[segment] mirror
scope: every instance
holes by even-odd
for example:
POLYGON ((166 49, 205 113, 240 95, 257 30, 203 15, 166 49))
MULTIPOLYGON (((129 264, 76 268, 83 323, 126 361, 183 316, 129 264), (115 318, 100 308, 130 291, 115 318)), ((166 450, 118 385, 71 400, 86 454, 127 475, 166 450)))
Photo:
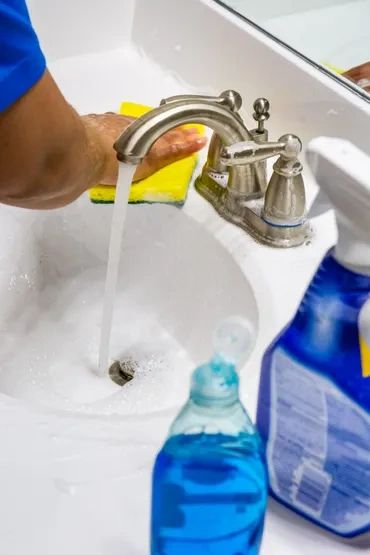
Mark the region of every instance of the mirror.
POLYGON ((215 0, 220 4, 226 7, 286 46, 325 72, 330 74, 369 102, 370 94, 370 0, 301 0, 265 0, 264 2, 252 0, 215 0))

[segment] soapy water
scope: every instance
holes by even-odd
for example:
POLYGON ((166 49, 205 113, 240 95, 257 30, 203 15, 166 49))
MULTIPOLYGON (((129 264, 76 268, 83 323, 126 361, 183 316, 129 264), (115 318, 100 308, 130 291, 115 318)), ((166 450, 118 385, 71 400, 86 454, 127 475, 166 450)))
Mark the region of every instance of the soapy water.
POLYGON ((0 391, 11 396, 56 409, 95 414, 142 414, 168 409, 184 401, 188 387, 190 373, 194 365, 188 353, 168 331, 158 323, 156 314, 134 299, 124 287, 118 291, 114 300, 114 322, 111 338, 111 357, 118 360, 133 359, 137 365, 134 380, 121 387, 111 381, 107 373, 105 379, 96 374, 101 325, 101 269, 91 268, 67 281, 63 277, 63 287, 58 281, 48 285, 42 295, 43 311, 40 319, 40 300, 31 301, 12 329, 11 340, 0 345, 0 357, 3 361, 0 378, 0 391))
MULTIPOLYGON (((83 269, 77 274, 58 278, 54 274, 47 279, 41 295, 27 295, 27 307, 20 304, 10 332, 0 346, 0 358, 6 363, 1 366, 0 390, 18 398, 32 401, 52 408, 97 414, 140 414, 169 408, 181 401, 188 386, 188 375, 194 365, 187 353, 168 331, 158 324, 156 314, 148 312, 148 307, 135 302, 130 290, 123 286, 117 291, 125 221, 130 188, 135 167, 120 165, 118 184, 112 218, 104 297, 102 301, 102 267, 83 269), (110 379, 108 371, 113 360, 133 361, 135 368, 135 379, 122 388, 110 379)), ((9 286, 14 296, 25 280, 27 289, 32 293, 32 278, 21 274, 22 283, 10 281, 9 286)))
POLYGON ((109 254, 105 287, 103 310, 98 367, 98 375, 105 376, 108 370, 110 343, 114 308, 122 246, 122 241, 127 211, 128 201, 132 180, 137 166, 125 165, 120 162, 116 191, 115 202, 113 211, 109 249, 109 254))
MULTIPOLYGON (((185 400, 191 371, 196 365, 182 343, 182 333, 157 322, 157 315, 150 311, 144 301, 140 303, 125 286, 119 285, 116 295, 111 291, 107 304, 114 309, 109 354, 99 355, 99 344, 107 345, 110 325, 102 325, 104 275, 101 267, 84 268, 95 249, 91 236, 99 242, 98 265, 102 260, 102 243, 106 250, 105 240, 95 237, 94 229, 109 225, 104 217, 93 225, 88 222, 89 235, 81 233, 84 208, 76 203, 60 216, 63 225, 56 227, 57 213, 45 224, 40 216, 35 222, 29 214, 28 229, 38 228, 36 240, 33 232, 23 233, 23 220, 14 227, 13 214, 9 216, 9 226, 5 225, 1 247, 10 251, 4 267, 14 267, 14 234, 18 232, 17 251, 19 260, 30 260, 30 273, 27 263, 14 268, 9 285, 6 319, 1 323, 0 362, 0 393, 56 409, 93 414, 136 414, 153 413, 177 406, 185 400), (118 386, 108 376, 110 361, 131 357, 137 364, 135 378, 123 387, 118 386), (98 360, 109 357, 109 362, 102 364, 103 378, 98 375, 98 360), (59 268, 68 256, 67 269, 59 268), (65 252, 64 237, 72 254, 65 252), (33 266, 34 257, 39 262, 33 266), (6 236, 7 227, 12 231, 6 236)), ((107 55, 103 53, 83 55, 54 62, 52 68, 54 77, 71 103, 82 112, 117 110, 124 90, 126 98, 133 98, 142 103, 158 104, 164 90, 169 95, 189 92, 189 86, 160 68, 136 51, 119 49, 107 55), (88 95, 81 83, 90 82, 97 71, 102 78, 88 95), (124 79, 127 69, 134 78, 128 83, 124 79), (149 80, 152 84, 149 97, 146 85, 149 80)), ((162 265, 164 249, 172 261, 177 255, 186 261, 181 267, 182 274, 188 276, 187 283, 193 283, 189 263, 190 249, 192 261, 194 250, 182 237, 182 233, 195 237, 206 253, 213 253, 214 245, 201 230, 176 218, 177 210, 172 209, 165 217, 177 229, 173 241, 167 241, 169 224, 158 226, 158 238, 155 234, 149 240, 155 244, 162 265), (163 240, 163 248, 157 246, 163 240)), ((163 218, 163 207, 152 206, 145 217, 157 221, 163 218)), ((163 302, 163 311, 172 310, 172 297, 179 288, 170 285, 169 303, 163 302)), ((186 294, 179 298, 179 319, 185 306, 186 294)), ((205 294, 199 302, 207 303, 207 289, 199 276, 205 294)), ((101 214, 110 212, 110 207, 98 207, 101 214)), ((105 322, 110 322, 109 309, 105 308, 105 322)), ((139 272, 136 287, 142 289, 139 272)), ((143 239, 131 232, 136 242, 143 239)), ((144 234, 153 228, 144 225, 144 234)), ((89 210, 87 218, 97 217, 89 210)), ((162 274, 166 280, 170 269, 162 274)), ((171 270, 179 266, 169 264, 171 270)), ((131 254, 130 265, 135 264, 131 254)), ((211 254, 210 263, 215 264, 211 254)), ((141 211, 147 207, 137 207, 141 211)), ((151 266, 153 258, 149 256, 151 266)))
POLYGON ((165 206, 145 206, 131 207, 129 213, 130 224, 124 241, 117 293, 114 299, 114 315, 109 355, 111 360, 131 359, 137 364, 136 377, 122 388, 109 378, 97 376, 99 343, 101 336, 103 294, 112 206, 83 205, 85 199, 60 213, 37 216, 45 219, 17 227, 16 243, 8 243, 9 257, 4 259, 4 267, 12 268, 15 245, 23 247, 17 265, 2 276, 3 298, 0 351, 0 393, 55 409, 95 414, 145 415, 177 407, 185 400, 191 371, 204 355, 203 350, 208 343, 207 332, 222 317, 243 307, 242 314, 253 309, 244 277, 230 262, 217 242, 178 209, 165 206), (227 281, 232 286, 225 295, 224 286, 227 281), (200 261, 194 267, 194 262, 201 253, 200 261), (31 224, 38 227, 30 234, 31 224), (210 284, 209 271, 214 277, 210 284))

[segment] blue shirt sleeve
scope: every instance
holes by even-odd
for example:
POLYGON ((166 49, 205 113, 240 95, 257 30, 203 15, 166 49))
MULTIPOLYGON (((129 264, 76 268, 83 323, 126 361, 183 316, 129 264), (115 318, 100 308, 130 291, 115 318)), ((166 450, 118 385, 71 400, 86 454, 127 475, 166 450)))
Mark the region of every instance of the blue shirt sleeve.
POLYGON ((27 92, 42 76, 46 67, 45 59, 42 52, 36 35, 31 24, 25 0, 0 0, 0 112, 7 108, 27 92))

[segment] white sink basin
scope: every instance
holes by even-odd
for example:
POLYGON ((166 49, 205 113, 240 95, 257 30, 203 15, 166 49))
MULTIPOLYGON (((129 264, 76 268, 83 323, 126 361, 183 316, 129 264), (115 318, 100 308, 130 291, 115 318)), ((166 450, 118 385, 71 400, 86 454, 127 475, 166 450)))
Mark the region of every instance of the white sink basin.
POLYGON ((204 227, 190 218, 184 210, 168 206, 135 206, 129 208, 115 312, 112 357, 129 356, 140 363, 136 378, 123 388, 94 374, 97 362, 103 291, 112 206, 93 205, 85 197, 67 208, 51 212, 31 212, 0 206, 2 222, 0 292, 4 300, 0 323, 1 336, 0 359, 0 432, 2 441, 0 484, 0 552, 24 555, 25 545, 30 555, 92 554, 147 553, 148 512, 150 504, 150 471, 155 454, 175 413, 188 394, 189 374, 196 364, 211 356, 211 332, 220 319, 235 313, 245 315, 258 327, 257 304, 250 286, 242 270, 230 254, 204 227), (21 522, 22 534, 17 534, 21 522))
POLYGON ((58 211, 43 213, 24 212, 9 208, 1 207, 5 246, 2 250, 0 294, 7 299, 0 321, 3 337, 0 350, 0 392, 56 409, 93 413, 145 414, 179 405, 187 394, 190 371, 212 353, 211 334, 217 322, 231 314, 241 314, 248 317, 257 328, 258 322, 256 302, 247 279, 232 257, 209 232, 176 207, 161 205, 139 205, 129 207, 116 302, 111 354, 114 359, 131 358, 139 364, 135 379, 123 388, 96 375, 104 283, 112 206, 94 205, 85 196, 75 204, 58 211))

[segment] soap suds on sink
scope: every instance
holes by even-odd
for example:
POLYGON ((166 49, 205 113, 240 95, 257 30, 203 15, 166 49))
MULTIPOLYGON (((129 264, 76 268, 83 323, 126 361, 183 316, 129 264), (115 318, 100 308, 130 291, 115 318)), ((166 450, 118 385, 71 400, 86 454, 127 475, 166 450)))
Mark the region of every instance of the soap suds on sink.
POLYGON ((107 377, 102 378, 95 375, 99 346, 102 302, 101 295, 101 273, 91 268, 58 288, 58 282, 46 287, 42 299, 42 315, 37 301, 31 302, 17 322, 11 346, 7 345, 6 357, 1 346, 0 355, 2 362, 0 376, 0 391, 9 395, 56 409, 68 410, 96 414, 143 414, 169 408, 185 400, 188 389, 189 377, 194 365, 187 352, 171 334, 159 324, 156 314, 148 312, 145 307, 130 298, 123 289, 118 291, 115 306, 115 317, 111 343, 111 356, 116 359, 132 358, 137 364, 135 378, 123 387, 118 386, 107 377))

